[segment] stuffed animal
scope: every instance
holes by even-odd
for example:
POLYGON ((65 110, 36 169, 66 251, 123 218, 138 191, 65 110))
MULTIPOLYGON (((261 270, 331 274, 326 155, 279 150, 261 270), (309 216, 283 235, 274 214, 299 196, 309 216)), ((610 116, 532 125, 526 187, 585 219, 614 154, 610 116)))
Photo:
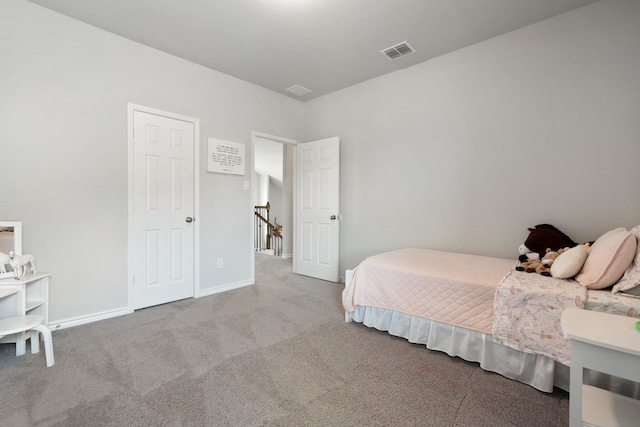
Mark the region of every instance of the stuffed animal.
POLYGON ((545 268, 549 268, 550 269, 553 263, 558 256, 570 248, 567 247, 566 248, 558 249, 557 251, 553 251, 549 248, 548 247, 544 256, 541 260, 542 263, 545 268))
POLYGON ((539 260, 540 258, 539 253, 530 251, 524 244, 521 244, 518 249, 519 249, 519 258, 518 258, 520 262, 524 262, 532 260, 539 260))
POLYGON ((541 275, 551 277, 551 266, 556 258, 568 248, 562 248, 557 251, 552 251, 549 247, 545 252, 545 256, 541 260, 535 259, 528 260, 520 263, 516 268, 517 271, 524 271, 528 273, 532 273, 534 272, 541 275))
POLYGON ((537 273, 544 276, 550 276, 550 269, 544 266, 541 260, 537 259, 531 259, 533 260, 526 261, 521 263, 515 267, 517 271, 523 271, 529 273, 537 273))
POLYGON ((534 259, 537 252, 539 258, 544 256, 548 247, 553 251, 567 247, 573 247, 577 245, 572 239, 552 225, 548 224, 540 224, 532 228, 527 228, 530 233, 524 244, 520 246, 519 251, 520 254, 519 259, 521 262, 534 259))

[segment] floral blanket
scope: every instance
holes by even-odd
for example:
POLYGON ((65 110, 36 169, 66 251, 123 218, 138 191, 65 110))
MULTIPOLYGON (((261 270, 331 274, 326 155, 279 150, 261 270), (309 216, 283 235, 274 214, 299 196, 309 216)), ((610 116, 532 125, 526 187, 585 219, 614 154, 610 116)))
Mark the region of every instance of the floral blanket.
POLYGON ((563 337, 560 321, 562 312, 567 308, 572 307, 584 308, 587 301, 587 289, 572 280, 559 279, 513 270, 503 280, 497 289, 494 301, 494 311, 493 332, 494 340, 504 345, 524 352, 544 355, 568 366, 570 361, 570 342, 563 337))
POLYGON ((596 311, 636 318, 640 318, 640 299, 632 296, 627 296, 623 294, 614 294, 608 289, 602 290, 588 290, 588 298, 584 308, 587 310, 596 311))

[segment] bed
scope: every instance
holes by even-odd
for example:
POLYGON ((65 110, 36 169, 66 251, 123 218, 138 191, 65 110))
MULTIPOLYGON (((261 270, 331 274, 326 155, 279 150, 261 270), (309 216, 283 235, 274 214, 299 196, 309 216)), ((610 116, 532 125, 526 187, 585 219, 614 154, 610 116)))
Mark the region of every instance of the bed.
MULTIPOLYGON (((640 298, 612 292, 611 288, 590 290, 574 279, 559 279, 514 270, 517 262, 513 260, 416 248, 405 248, 370 256, 354 269, 346 271, 342 298, 346 322, 358 322, 438 351, 479 363, 482 368, 530 385, 544 392, 550 392, 556 387, 569 391, 569 342, 563 337, 560 325, 560 315, 568 306, 637 317, 640 310, 640 298)), ((640 396, 638 385, 591 372, 590 383, 617 390, 634 397, 640 396)), ((640 285, 640 251, 634 239, 632 262, 626 269, 637 276, 633 278, 640 285)), ((640 227, 633 230, 640 236, 640 227)))

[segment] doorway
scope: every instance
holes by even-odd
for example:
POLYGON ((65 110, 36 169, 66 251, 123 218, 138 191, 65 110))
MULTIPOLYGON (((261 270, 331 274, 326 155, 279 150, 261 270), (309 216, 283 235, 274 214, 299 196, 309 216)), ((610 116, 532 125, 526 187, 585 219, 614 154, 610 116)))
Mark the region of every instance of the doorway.
MULTIPOLYGON (((251 210, 256 206, 264 206, 268 201, 271 209, 270 218, 282 226, 282 249, 280 258, 293 258, 293 221, 292 217, 293 207, 293 163, 295 148, 298 141, 291 139, 259 132, 252 132, 251 140, 253 157, 253 165, 251 177, 251 210)), ((253 283, 255 283, 255 221, 252 217, 251 228, 251 274, 253 283)))
MULTIPOLYGON (((265 140, 283 146, 283 209, 280 211, 283 217, 283 234, 288 236, 283 243, 283 253, 293 258, 293 272, 335 282, 339 281, 339 232, 341 215, 339 210, 340 174, 340 138, 334 137, 302 143, 298 141, 257 132, 252 132, 252 153, 254 153, 254 171, 256 167, 256 145, 265 140)), ((251 271, 252 283, 255 283, 254 222, 252 217, 251 250, 251 271)), ((258 180, 255 171, 251 177, 251 193, 252 211, 259 199, 255 191, 258 180)))

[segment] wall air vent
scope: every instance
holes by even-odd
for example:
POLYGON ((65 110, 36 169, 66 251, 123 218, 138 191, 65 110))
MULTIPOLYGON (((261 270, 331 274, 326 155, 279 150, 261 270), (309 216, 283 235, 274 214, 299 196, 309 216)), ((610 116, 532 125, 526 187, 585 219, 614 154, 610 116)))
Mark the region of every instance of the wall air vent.
POLYGON ((312 91, 300 85, 294 85, 290 87, 285 90, 287 91, 294 94, 298 96, 303 96, 312 92, 312 91))
POLYGON ((403 56, 405 56, 415 52, 415 49, 405 41, 380 51, 384 56, 393 61, 403 56))

